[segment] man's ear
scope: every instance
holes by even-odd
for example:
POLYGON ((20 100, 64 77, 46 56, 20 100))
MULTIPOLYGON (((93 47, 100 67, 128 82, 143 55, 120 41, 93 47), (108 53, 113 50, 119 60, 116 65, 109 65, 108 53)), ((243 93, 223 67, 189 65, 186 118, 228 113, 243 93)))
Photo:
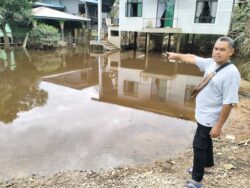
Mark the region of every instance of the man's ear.
POLYGON ((230 52, 230 56, 232 56, 234 54, 235 50, 234 48, 231 48, 230 52))

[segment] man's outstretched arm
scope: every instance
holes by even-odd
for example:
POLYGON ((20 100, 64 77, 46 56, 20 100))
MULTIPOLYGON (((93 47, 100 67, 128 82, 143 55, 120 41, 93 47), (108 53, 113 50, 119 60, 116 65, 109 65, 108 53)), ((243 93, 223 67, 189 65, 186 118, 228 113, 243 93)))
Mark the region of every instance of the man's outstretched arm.
POLYGON ((168 59, 171 60, 175 60, 180 61, 191 64, 195 64, 195 62, 196 56, 192 54, 185 54, 170 52, 166 52, 167 56, 168 54, 168 59))

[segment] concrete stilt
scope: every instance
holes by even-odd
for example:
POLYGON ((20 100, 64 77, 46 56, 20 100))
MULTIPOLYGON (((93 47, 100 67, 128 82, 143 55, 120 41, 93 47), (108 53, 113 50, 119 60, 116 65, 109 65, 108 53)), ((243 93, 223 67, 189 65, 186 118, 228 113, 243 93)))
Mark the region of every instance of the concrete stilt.
POLYGON ((193 53, 194 50, 194 44, 195 38, 195 34, 193 34, 192 37, 192 44, 191 49, 193 53))
POLYGON ((127 34, 128 39, 128 43, 129 49, 131 44, 130 39, 130 31, 128 31, 127 34))
POLYGON ((101 40, 101 35, 102 21, 102 0, 98 0, 98 42, 102 41, 101 40))
POLYGON ((176 48, 176 52, 179 53, 180 51, 181 35, 179 32, 177 35, 177 41, 176 48))
POLYGON ((66 21, 63 20, 58 21, 60 22, 61 34, 61 41, 64 41, 64 22, 66 21))
POLYGON ((171 39, 171 33, 169 33, 168 38, 168 44, 167 51, 170 51, 171 39))
POLYGON ((138 33, 136 31, 134 34, 134 51, 136 51, 137 47, 137 39, 138 33))
POLYGON ((145 52, 148 53, 150 49, 150 33, 146 33, 145 44, 145 52))

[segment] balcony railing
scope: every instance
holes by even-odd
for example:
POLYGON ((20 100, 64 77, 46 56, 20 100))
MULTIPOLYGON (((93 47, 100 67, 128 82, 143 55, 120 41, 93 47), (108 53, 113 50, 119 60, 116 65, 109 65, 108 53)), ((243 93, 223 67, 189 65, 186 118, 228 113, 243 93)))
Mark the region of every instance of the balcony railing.
POLYGON ((119 18, 106 18, 105 21, 107 26, 113 25, 114 26, 119 26, 119 18))
POLYGON ((176 28, 178 25, 178 18, 143 18, 143 28, 176 28))

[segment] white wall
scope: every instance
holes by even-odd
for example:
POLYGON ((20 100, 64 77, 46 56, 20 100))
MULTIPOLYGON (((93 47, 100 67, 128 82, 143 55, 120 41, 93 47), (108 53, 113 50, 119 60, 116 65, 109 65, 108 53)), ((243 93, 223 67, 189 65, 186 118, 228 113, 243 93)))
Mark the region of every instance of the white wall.
POLYGON ((196 6, 196 0, 177 0, 176 2, 175 9, 175 13, 174 17, 178 19, 177 20, 175 20, 174 26, 175 25, 179 28, 181 28, 183 33, 187 33, 206 34, 227 34, 229 29, 231 17, 232 12, 233 0, 218 0, 217 12, 215 22, 214 24, 196 23, 194 23, 195 10, 196 6))
POLYGON ((119 31, 119 27, 115 26, 109 26, 108 29, 108 41, 109 41, 117 47, 120 48, 120 40, 121 32, 119 31), (118 31, 119 35, 120 36, 111 36, 111 31, 118 31))
POLYGON ((128 0, 120 0, 119 11, 119 22, 120 30, 123 31, 140 31, 142 30, 144 21, 147 22, 145 21, 149 18, 154 18, 156 17, 157 7, 157 0, 143 0, 143 4, 142 17, 126 17, 125 14, 125 5, 127 1, 128 0))
MULTIPOLYGON (((214 24, 194 23, 194 19, 196 6, 196 0, 176 0, 175 7, 174 21, 173 25, 177 28, 181 28, 182 32, 183 33, 206 34, 227 34, 229 29, 232 11, 233 4, 233 0, 218 0, 217 12, 215 22, 214 24)), ((157 10, 157 0, 143 0, 143 8, 142 13, 143 17, 125 17, 125 5, 128 0, 120 0, 120 31, 134 31, 143 32, 143 26, 148 18, 156 18, 157 10)))
POLYGON ((61 3, 66 6, 65 12, 72 14, 77 14, 79 12, 78 8, 78 4, 81 2, 78 0, 69 0, 71 1, 67 0, 61 0, 61 3))

